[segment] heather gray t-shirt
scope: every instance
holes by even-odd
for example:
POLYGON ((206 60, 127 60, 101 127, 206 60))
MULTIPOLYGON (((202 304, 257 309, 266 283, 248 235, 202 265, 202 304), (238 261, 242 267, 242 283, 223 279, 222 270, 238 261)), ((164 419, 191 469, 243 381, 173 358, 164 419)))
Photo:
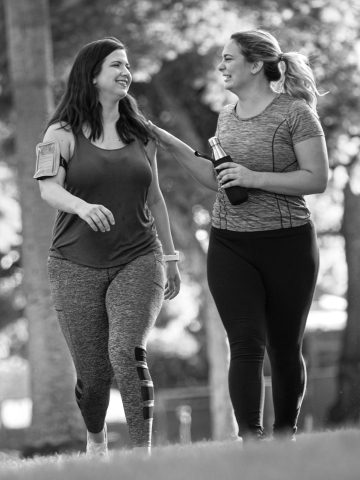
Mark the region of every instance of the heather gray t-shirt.
MULTIPOLYGON (((254 171, 269 172, 291 172, 299 169, 294 150, 294 145, 312 137, 324 135, 321 125, 316 115, 304 100, 297 99, 287 94, 279 94, 265 110, 258 115, 250 118, 242 119, 235 112, 235 103, 225 106, 220 113, 216 133, 225 152, 232 157, 232 160, 254 171)), ((256 231, 273 230, 303 225, 309 222, 310 216, 304 197, 278 194, 258 189, 248 189, 249 198, 247 202, 234 207, 228 200, 224 189, 220 187, 217 196, 213 211, 212 221, 213 227, 235 231, 256 231)))

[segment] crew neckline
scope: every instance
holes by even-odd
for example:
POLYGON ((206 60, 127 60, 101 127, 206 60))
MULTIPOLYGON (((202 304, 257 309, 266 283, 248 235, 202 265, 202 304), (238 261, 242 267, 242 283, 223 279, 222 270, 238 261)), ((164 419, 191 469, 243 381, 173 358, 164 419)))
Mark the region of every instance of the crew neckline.
POLYGON ((241 121, 249 121, 254 119, 264 114, 274 103, 281 95, 281 93, 278 93, 270 103, 260 112, 258 114, 251 117, 249 117, 243 118, 238 115, 236 111, 236 107, 238 103, 238 100, 235 104, 233 110, 233 112, 237 119, 241 121))
POLYGON ((82 130, 81 129, 81 133, 86 140, 89 144, 98 149, 102 151, 107 151, 111 152, 118 151, 122 150, 128 147, 131 143, 127 144, 122 147, 115 149, 107 149, 99 147, 95 145, 87 138, 82 130))

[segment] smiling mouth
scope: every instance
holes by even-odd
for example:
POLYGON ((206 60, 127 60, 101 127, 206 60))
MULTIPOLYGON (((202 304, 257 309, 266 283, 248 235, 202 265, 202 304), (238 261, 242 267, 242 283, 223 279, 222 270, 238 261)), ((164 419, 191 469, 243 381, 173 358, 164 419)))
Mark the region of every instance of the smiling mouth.
POLYGON ((115 82, 117 83, 125 88, 128 87, 129 83, 127 80, 119 80, 115 82))
POLYGON ((223 75, 225 81, 231 78, 231 75, 223 75))

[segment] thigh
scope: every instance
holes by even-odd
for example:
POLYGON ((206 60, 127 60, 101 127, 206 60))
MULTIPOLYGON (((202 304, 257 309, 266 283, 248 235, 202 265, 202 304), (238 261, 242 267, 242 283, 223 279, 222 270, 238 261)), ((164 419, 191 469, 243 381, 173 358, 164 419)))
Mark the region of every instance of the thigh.
POLYGON ((319 262, 318 249, 314 229, 303 234, 275 239, 266 239, 266 244, 262 242, 258 245, 261 267, 261 272, 266 291, 266 313, 267 337, 269 346, 285 349, 300 345, 302 340, 308 314, 310 309, 317 278, 319 262))
POLYGON ((265 342, 265 291, 261 276, 252 263, 252 255, 247 239, 233 240, 224 239, 211 235, 208 254, 208 280, 210 289, 225 328, 229 337, 230 345, 234 342, 247 341, 251 338, 261 342, 265 342))
POLYGON ((123 268, 116 272, 107 291, 106 302, 110 325, 110 346, 124 345, 135 345, 145 347, 149 333, 154 324, 162 306, 164 294, 165 274, 161 251, 155 251, 143 256, 138 257, 123 268))
POLYGON ((107 276, 105 270, 86 267, 59 257, 49 257, 48 264, 48 271, 52 296, 55 309, 57 313, 62 330, 71 351, 77 371, 81 374, 84 369, 88 370, 92 368, 96 371, 109 368, 108 352, 108 319, 105 304, 105 298, 107 283, 107 276))

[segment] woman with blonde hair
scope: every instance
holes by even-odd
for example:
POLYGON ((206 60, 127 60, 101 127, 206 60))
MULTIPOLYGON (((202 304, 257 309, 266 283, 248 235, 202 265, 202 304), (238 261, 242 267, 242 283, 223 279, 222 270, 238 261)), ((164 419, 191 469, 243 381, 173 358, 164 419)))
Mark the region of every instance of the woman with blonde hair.
POLYGON ((237 96, 237 101, 225 106, 220 112, 216 133, 224 150, 233 160, 220 165, 215 173, 212 163, 196 156, 191 148, 167 132, 151 125, 158 142, 172 153, 176 158, 200 183, 218 193, 213 211, 208 257, 208 283, 229 339, 231 354, 229 374, 229 390, 239 429, 239 435, 245 440, 263 440, 266 436, 262 423, 264 382, 262 372, 265 347, 271 361, 273 401, 275 414, 274 437, 295 439, 297 421, 306 385, 306 372, 301 350, 305 326, 312 300, 318 272, 318 249, 314 227, 304 196, 324 192, 328 178, 328 162, 324 134, 316 112, 317 88, 307 57, 297 52, 283 53, 278 42, 270 33, 258 29, 234 33, 224 47, 218 69, 223 76, 225 88, 237 96), (230 204, 225 189, 235 186, 246 187, 249 199, 237 206, 230 204))

